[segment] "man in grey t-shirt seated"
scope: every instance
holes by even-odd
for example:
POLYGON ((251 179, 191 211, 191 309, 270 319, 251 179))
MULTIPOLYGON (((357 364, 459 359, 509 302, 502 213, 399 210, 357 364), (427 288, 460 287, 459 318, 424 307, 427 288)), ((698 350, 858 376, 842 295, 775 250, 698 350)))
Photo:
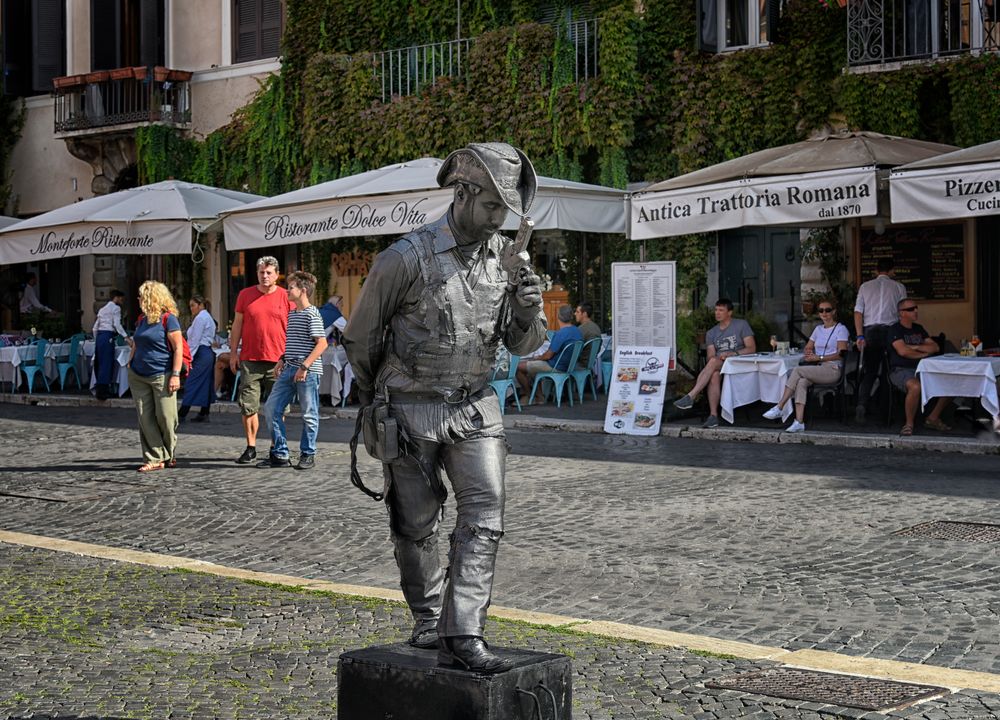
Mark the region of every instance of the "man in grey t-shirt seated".
POLYGON ((728 298, 720 298, 715 305, 715 317, 718 323, 706 333, 707 363, 697 377, 695 384, 689 393, 683 396, 673 404, 680 409, 691 409, 702 390, 707 386, 710 412, 702 427, 710 428, 719 426, 718 417, 721 393, 721 370, 726 358, 740 354, 753 354, 756 350, 754 335, 750 326, 744 319, 733 319, 733 304, 728 298))

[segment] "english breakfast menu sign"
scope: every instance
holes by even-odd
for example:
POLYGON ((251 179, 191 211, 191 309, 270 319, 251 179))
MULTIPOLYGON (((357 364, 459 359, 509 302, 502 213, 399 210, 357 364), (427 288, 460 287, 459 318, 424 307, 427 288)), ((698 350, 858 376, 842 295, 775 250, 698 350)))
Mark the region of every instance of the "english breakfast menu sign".
POLYGON ((671 348, 667 347, 618 346, 615 351, 604 429, 608 434, 657 435, 660 429, 671 348))

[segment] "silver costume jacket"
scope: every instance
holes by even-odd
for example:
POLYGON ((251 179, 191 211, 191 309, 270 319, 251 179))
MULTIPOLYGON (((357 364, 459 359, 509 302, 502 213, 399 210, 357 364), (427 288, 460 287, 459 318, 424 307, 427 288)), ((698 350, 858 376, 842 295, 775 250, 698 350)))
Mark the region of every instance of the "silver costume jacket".
POLYGON ((545 339, 546 323, 542 308, 520 308, 512 294, 506 292, 506 274, 500 266, 500 250, 508 240, 495 233, 474 258, 468 259, 460 249, 448 221, 450 211, 441 218, 406 235, 376 257, 344 334, 346 350, 360 390, 370 393, 388 388, 390 399, 393 390, 412 393, 440 393, 442 398, 462 389, 473 394, 488 382, 498 346, 501 342, 515 355, 535 351, 545 339))

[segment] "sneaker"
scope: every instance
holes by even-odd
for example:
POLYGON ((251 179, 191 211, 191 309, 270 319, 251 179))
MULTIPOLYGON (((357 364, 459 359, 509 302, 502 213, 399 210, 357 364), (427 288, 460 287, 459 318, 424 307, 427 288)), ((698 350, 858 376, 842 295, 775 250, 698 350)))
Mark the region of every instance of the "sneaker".
POLYGON ((806 427, 804 424, 796 420, 784 431, 790 433, 801 433, 805 431, 806 427))
POLYGON ((777 404, 770 409, 763 413, 763 418, 770 420, 777 420, 781 419, 782 413, 782 409, 777 404))
POLYGON ((251 446, 247 446, 247 447, 239 458, 235 462, 239 464, 248 464, 256 460, 257 456, 255 447, 251 446))
POLYGON ((675 407, 679 409, 686 410, 693 408, 694 404, 694 400, 690 396, 685 394, 680 398, 674 402, 675 407))
POLYGON ((298 463, 294 466, 297 470, 308 470, 313 468, 315 464, 314 455, 301 454, 299 457, 298 463))
POLYGON ((714 428, 719 427, 719 421, 718 417, 714 415, 710 415, 703 423, 701 427, 704 428, 714 428))
POLYGON ((268 458, 255 463, 257 468, 281 468, 292 467, 292 463, 288 457, 283 458, 275 456, 269 453, 268 458))

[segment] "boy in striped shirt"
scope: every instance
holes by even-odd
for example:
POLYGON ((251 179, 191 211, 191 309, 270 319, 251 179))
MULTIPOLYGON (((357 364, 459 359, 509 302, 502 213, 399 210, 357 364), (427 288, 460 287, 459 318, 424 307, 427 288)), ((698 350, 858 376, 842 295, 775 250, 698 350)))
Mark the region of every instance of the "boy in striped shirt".
POLYGON ((309 301, 316 288, 316 278, 311 273, 296 271, 286 277, 288 298, 296 307, 288 315, 285 350, 274 369, 275 382, 265 408, 265 415, 270 428, 272 445, 268 458, 257 463, 259 468, 291 466, 283 412, 297 393, 301 410, 303 426, 300 444, 300 455, 295 469, 306 470, 313 468, 319 424, 319 386, 323 371, 321 356, 327 346, 326 335, 320 313, 309 301))

